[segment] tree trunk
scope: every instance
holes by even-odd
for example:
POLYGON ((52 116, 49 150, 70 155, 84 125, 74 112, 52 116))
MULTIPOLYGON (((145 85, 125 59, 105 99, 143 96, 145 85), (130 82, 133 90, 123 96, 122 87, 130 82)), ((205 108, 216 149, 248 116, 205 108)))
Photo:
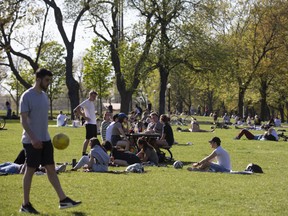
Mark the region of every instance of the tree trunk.
MULTIPOLYGON (((208 108, 211 114, 214 110, 213 107, 213 90, 208 90, 207 93, 207 100, 208 108)), ((208 114, 209 116, 209 113, 208 114)))
POLYGON ((70 49, 67 48, 66 67, 66 83, 68 90, 68 95, 70 100, 71 114, 71 119, 74 119, 74 116, 73 111, 79 103, 79 83, 74 79, 73 74, 73 46, 74 45, 70 44, 70 49))
POLYGON ((260 107, 260 118, 263 120, 269 120, 271 118, 268 105, 267 104, 267 94, 268 86, 266 81, 262 81, 261 83, 260 90, 259 89, 261 97, 260 102, 261 106, 260 107))
POLYGON ((278 109, 280 113, 280 118, 282 123, 284 123, 285 120, 284 117, 285 119, 284 114, 284 106, 280 104, 278 105, 278 109))
POLYGON ((164 114, 165 112, 165 95, 167 84, 168 76, 169 72, 167 70, 163 65, 160 65, 159 69, 160 75, 160 84, 159 101, 159 115, 164 114))
POLYGON ((119 91, 121 97, 121 103, 120 112, 122 112, 126 114, 128 114, 130 109, 130 105, 132 94, 132 92, 125 91, 121 91, 121 92, 119 91))
POLYGON ((243 112, 244 100, 244 98, 246 90, 245 88, 241 87, 240 86, 238 93, 238 116, 243 117, 243 113, 244 114, 243 112))
POLYGON ((53 120, 53 101, 50 97, 50 120, 53 120))

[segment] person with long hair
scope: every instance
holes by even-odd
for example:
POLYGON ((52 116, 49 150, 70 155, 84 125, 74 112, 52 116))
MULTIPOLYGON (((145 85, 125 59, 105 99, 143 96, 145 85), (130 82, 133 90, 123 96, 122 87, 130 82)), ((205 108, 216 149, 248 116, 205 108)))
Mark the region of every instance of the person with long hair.
POLYGON ((171 147, 174 143, 174 136, 172 128, 169 123, 170 119, 167 115, 163 114, 160 117, 160 121, 163 125, 162 134, 161 138, 158 140, 156 140, 154 147, 157 150, 155 151, 159 151, 159 148, 167 148, 171 147))
POLYGON ((144 162, 149 162, 155 165, 158 165, 159 159, 157 154, 153 146, 148 143, 144 137, 142 137, 137 140, 137 144, 140 150, 137 154, 137 155, 143 163, 144 162))
POLYGON ((110 157, 107 153, 107 151, 111 151, 112 147, 111 143, 107 142, 105 142, 102 146, 99 141, 96 137, 92 137, 89 142, 91 149, 89 154, 87 157, 86 155, 82 156, 78 163, 72 168, 72 171, 75 171, 82 167, 86 167, 88 171, 97 172, 107 172, 108 170, 108 166, 110 161, 110 157))

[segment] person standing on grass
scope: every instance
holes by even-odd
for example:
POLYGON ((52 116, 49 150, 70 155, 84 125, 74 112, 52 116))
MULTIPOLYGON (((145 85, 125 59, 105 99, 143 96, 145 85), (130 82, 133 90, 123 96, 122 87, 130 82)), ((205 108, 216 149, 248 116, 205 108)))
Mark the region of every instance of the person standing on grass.
POLYGON ((60 200, 59 208, 61 209, 78 206, 82 201, 74 201, 65 195, 64 191, 63 191, 55 169, 54 154, 54 149, 48 131, 48 119, 49 101, 46 92, 52 80, 52 72, 45 69, 38 69, 36 72, 36 80, 34 86, 24 92, 21 97, 20 102, 20 111, 21 123, 23 128, 22 141, 25 152, 27 168, 26 168, 23 179, 23 185, 24 199, 19 211, 34 214, 39 214, 39 212, 34 208, 30 202, 30 192, 32 180, 35 170, 40 164, 46 168, 48 178, 55 190, 60 200))
POLYGON ((74 109, 74 114, 75 112, 77 116, 78 115, 82 116, 85 121, 86 135, 86 137, 83 143, 82 155, 86 155, 86 153, 88 145, 90 139, 94 137, 97 137, 97 127, 95 110, 94 101, 95 101, 97 96, 97 92, 95 91, 90 91, 89 94, 89 98, 88 98, 81 103, 74 109))
POLYGON ((221 146, 221 141, 219 137, 213 137, 209 142, 211 146, 214 150, 211 154, 200 161, 192 164, 192 167, 190 167, 186 168, 190 171, 203 171, 222 172, 230 172, 232 168, 231 167, 230 157, 228 152, 224 149, 221 146), (215 158, 218 162, 212 162, 215 158))

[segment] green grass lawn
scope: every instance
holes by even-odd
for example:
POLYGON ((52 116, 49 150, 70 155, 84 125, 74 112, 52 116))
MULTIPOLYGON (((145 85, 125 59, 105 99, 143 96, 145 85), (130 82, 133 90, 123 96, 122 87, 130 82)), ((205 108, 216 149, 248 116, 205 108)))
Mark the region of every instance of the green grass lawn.
MULTIPOLYGON (((130 173, 126 174, 67 172, 59 174, 62 186, 67 195, 74 199, 80 200, 84 203, 75 209, 58 210, 58 199, 46 176, 34 176, 31 191, 31 201, 35 208, 44 215, 79 215, 84 216, 93 215, 158 215, 270 215, 288 215, 288 210, 286 205, 288 178, 287 166, 288 162, 288 143, 283 141, 276 142, 266 141, 232 140, 240 130, 233 129, 218 129, 213 133, 190 133, 173 131, 178 145, 173 146, 172 151, 175 159, 185 162, 184 169, 174 169, 172 165, 165 167, 145 167, 145 173, 141 174, 130 173), (212 151, 207 141, 214 136, 219 136, 222 140, 222 146, 230 153, 233 170, 244 170, 248 163, 258 163, 263 169, 265 174, 243 175, 190 172, 186 170, 190 162, 200 160, 212 151), (186 142, 192 142, 192 145, 187 145, 186 142)), ((1 190, 0 215, 17 215, 22 199, 22 175, 0 176, 1 190)), ((22 147, 20 140, 22 131, 19 121, 7 121, 6 130, 0 130, 0 162, 13 161, 22 147)), ((65 150, 55 150, 55 162, 71 162, 74 157, 78 160, 81 156, 82 144, 85 132, 84 128, 65 128, 49 127, 51 137, 61 131, 69 136, 71 141, 69 147, 65 150)), ((124 167, 113 167, 109 170, 124 170, 124 167)), ((208 130, 211 125, 205 124, 200 127, 208 130)), ((202 117, 201 120, 209 121, 212 119, 202 117)), ((189 126, 180 126, 184 128, 189 126)))

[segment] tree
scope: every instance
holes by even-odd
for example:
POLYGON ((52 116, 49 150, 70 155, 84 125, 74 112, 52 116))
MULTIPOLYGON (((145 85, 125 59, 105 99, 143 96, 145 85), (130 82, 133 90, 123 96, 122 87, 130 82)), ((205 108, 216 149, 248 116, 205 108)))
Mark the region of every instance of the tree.
POLYGON ((40 56, 39 63, 40 66, 49 70, 53 72, 52 82, 49 86, 48 92, 47 92, 50 102, 50 118, 53 119, 53 101, 56 100, 63 91, 65 84, 65 53, 64 55, 65 50, 64 47, 57 42, 56 41, 52 41, 50 42, 44 43, 42 47, 42 55, 40 56))
POLYGON ((112 79, 111 74, 112 66, 109 60, 109 48, 107 51, 107 43, 94 38, 92 48, 88 49, 88 53, 83 57, 84 63, 84 75, 83 79, 87 88, 94 89, 97 91, 100 102, 100 116, 102 116, 102 98, 108 97, 110 93, 108 88, 112 87, 112 79))
MULTIPOLYGON (((71 104, 71 111, 79 104, 79 83, 75 79, 73 75, 73 65, 74 47, 76 36, 77 28, 80 21, 83 16, 90 8, 90 4, 93 0, 85 0, 77 2, 71 1, 65 1, 66 5, 65 4, 67 11, 67 15, 71 22, 73 22, 73 27, 70 40, 69 41, 68 36, 64 28, 64 24, 65 26, 63 15, 61 10, 58 6, 54 0, 42 0, 54 10, 54 14, 55 22, 57 25, 58 30, 61 36, 65 46, 66 50, 66 59, 65 57, 66 63, 66 84, 68 89, 68 93, 71 104)), ((71 113, 71 119, 75 119, 72 111, 71 113)))
POLYGON ((12 72, 21 85, 22 85, 26 88, 32 87, 30 83, 21 76, 20 72, 18 69, 19 67, 15 61, 19 61, 19 58, 23 59, 23 64, 28 65, 32 68, 31 73, 35 72, 38 68, 38 63, 39 57, 41 53, 41 49, 44 39, 44 35, 49 8, 41 9, 39 3, 34 1, 14 0, 6 1, 0 4, 1 17, 0 18, 0 48, 5 54, 4 59, 6 60, 0 62, 0 66, 8 67, 12 72), (20 35, 20 33, 24 26, 26 27, 33 26, 37 29, 34 33, 31 28, 29 32, 30 33, 26 38, 23 31, 20 35), (30 52, 34 50, 29 43, 38 44, 38 50, 35 58, 31 57, 32 56, 30 52), (39 26, 38 25, 42 20, 43 24, 39 26), (31 12, 30 8, 34 8, 35 10, 31 12))
MULTIPOLYGON (((133 94, 137 88, 140 82, 140 77, 144 77, 152 68, 145 68, 145 63, 149 55, 149 53, 152 43, 158 32, 158 22, 154 22, 152 18, 155 12, 153 8, 148 7, 155 2, 145 1, 140 1, 138 7, 132 0, 132 5, 134 5, 145 19, 144 25, 141 25, 143 32, 140 38, 143 38, 143 43, 135 41, 125 41, 123 37, 123 29, 121 29, 120 17, 122 16, 121 9, 123 5, 121 1, 116 0, 112 1, 102 2, 101 9, 97 8, 96 10, 90 11, 94 19, 90 21, 93 27, 94 33, 104 41, 110 44, 111 59, 115 74, 117 88, 121 97, 121 112, 128 113, 133 94), (110 22, 105 19, 107 12, 107 7, 111 9, 112 27, 110 27, 110 22), (103 29, 107 32, 105 34, 97 29, 103 29), (128 60, 127 56, 131 57, 128 60)), ((136 28, 140 30, 140 27, 136 28)))
MULTIPOLYGON (((18 81, 14 75, 9 75, 11 76, 7 79, 5 84, 9 87, 3 87, 10 95, 12 99, 16 105, 16 113, 18 116, 19 108, 20 97, 22 94, 26 89, 23 85, 20 84, 19 79, 18 81), (16 95, 14 94, 16 91, 16 95)), ((35 79, 35 77, 31 71, 31 69, 29 70, 25 69, 28 67, 23 64, 17 63, 17 71, 19 71, 19 74, 31 87, 35 79)))

